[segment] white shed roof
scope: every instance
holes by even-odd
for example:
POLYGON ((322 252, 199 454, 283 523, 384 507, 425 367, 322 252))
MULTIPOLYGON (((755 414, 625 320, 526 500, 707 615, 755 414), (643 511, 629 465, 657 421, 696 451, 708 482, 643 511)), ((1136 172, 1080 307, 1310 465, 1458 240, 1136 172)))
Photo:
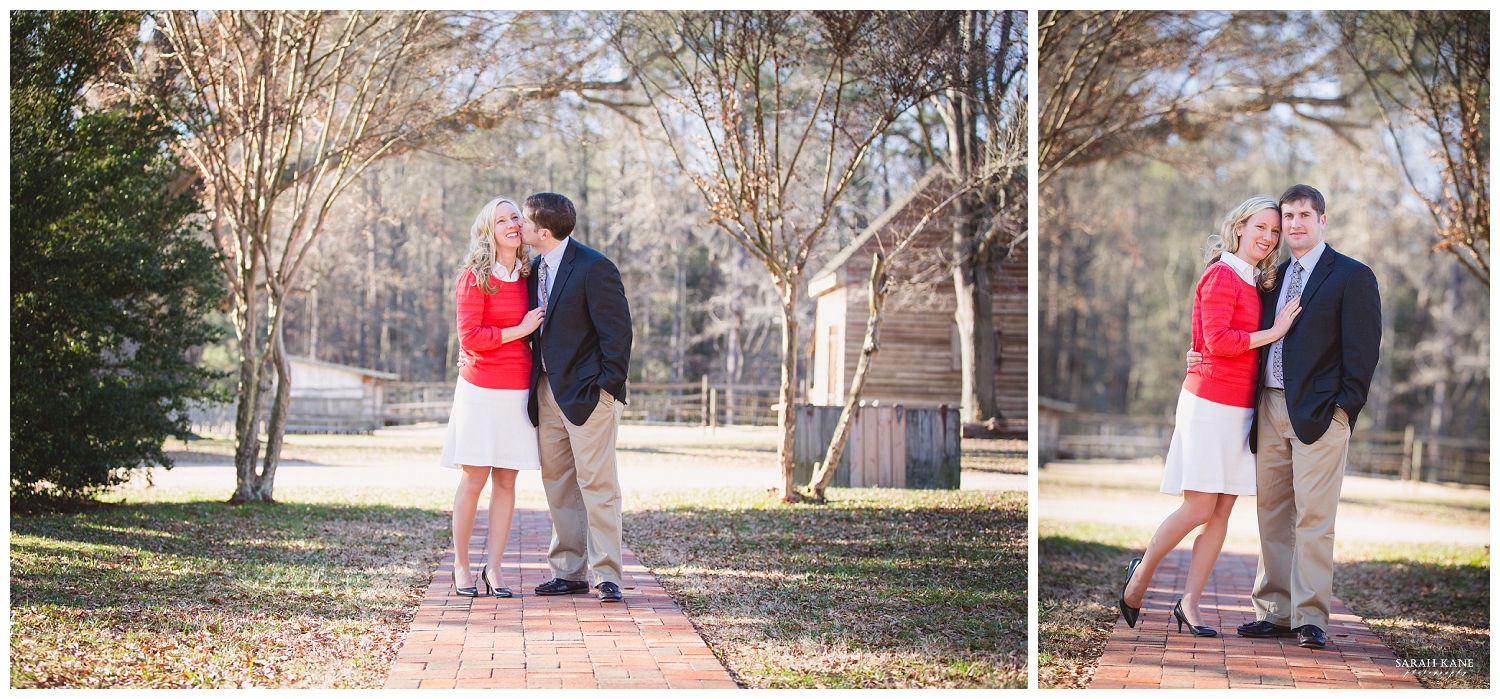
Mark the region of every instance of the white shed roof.
POLYGON ((288 357, 288 363, 301 364, 326 370, 340 371, 372 378, 388 380, 400 380, 400 375, 395 373, 383 372, 351 366, 321 361, 303 357, 288 357))

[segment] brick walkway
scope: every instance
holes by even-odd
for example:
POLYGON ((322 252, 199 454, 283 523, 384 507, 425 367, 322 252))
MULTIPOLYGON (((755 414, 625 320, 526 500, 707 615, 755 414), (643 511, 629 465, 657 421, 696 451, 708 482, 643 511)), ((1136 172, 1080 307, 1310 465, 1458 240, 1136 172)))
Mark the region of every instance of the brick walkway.
POLYGON ((1333 599, 1327 647, 1319 651, 1298 647, 1295 639, 1247 639, 1236 635, 1238 625, 1256 620, 1250 597, 1258 559, 1256 554, 1223 552, 1220 556, 1201 603, 1202 622, 1219 630, 1220 637, 1196 638, 1185 630, 1178 634, 1171 610, 1186 584, 1190 551, 1184 548, 1172 552, 1159 567, 1143 603, 1136 629, 1132 629, 1119 617, 1089 688, 1117 689, 1122 688, 1422 688, 1414 676, 1398 666, 1395 655, 1339 599, 1333 599))
MULTIPOLYGON (((517 517, 504 558, 505 583, 519 596, 507 599, 458 597, 451 592, 454 553, 450 548, 437 569, 406 640, 384 685, 388 688, 734 688, 738 687, 681 611, 650 572, 627 549, 624 553, 624 604, 601 604, 594 594, 541 597, 533 595, 533 587, 551 578, 545 554, 550 540, 550 520, 543 504, 517 503, 517 517), (523 584, 516 584, 518 566, 523 584)), ((483 557, 487 510, 478 512, 471 556, 476 577, 483 557)))

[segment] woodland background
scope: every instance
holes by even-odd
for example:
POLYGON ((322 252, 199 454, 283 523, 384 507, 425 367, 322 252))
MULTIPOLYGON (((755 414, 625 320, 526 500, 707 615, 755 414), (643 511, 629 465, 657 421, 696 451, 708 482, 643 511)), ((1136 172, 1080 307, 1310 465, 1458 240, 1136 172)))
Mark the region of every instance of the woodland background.
MULTIPOLYGON (((796 404, 807 391, 811 304, 806 277, 931 172, 946 172, 959 189, 943 204, 952 242, 934 265, 953 275, 964 379, 961 411, 974 423, 996 419, 989 275, 990 249, 1023 242, 1027 21, 1024 12, 815 11, 588 12, 419 11, 262 11, 62 12, 17 14, 11 24, 27 28, 31 53, 70 67, 33 73, 78 77, 43 91, 63 127, 76 114, 128 117, 169 125, 152 144, 170 181, 158 192, 165 201, 197 201, 191 224, 215 250, 226 294, 207 289, 194 298, 221 300, 211 322, 221 339, 189 353, 196 379, 218 374, 217 389, 196 396, 234 399, 237 487, 232 502, 270 501, 291 405, 291 356, 394 373, 407 382, 448 382, 456 376, 453 286, 477 210, 497 194, 518 201, 538 190, 565 193, 579 208, 576 239, 607 254, 622 271, 636 331, 629 381, 775 386, 779 405, 796 404)), ((37 331, 36 356, 77 342, 69 329, 37 315, 65 273, 50 271, 22 286, 22 325, 37 331)), ((791 499, 793 412, 781 411, 779 455, 791 499)), ((171 434, 187 434, 185 411, 163 403, 154 412, 171 434)), ((111 344, 111 362, 163 341, 152 337, 111 344)), ((143 383, 141 372, 108 363, 100 370, 130 385, 143 383)), ((57 256, 37 245, 18 258, 28 270, 57 256)), ((75 146, 61 138, 38 151, 38 163, 75 146)), ((77 197, 77 188, 55 186, 26 189, 77 197)), ((42 220, 22 232, 28 242, 52 225, 42 220)), ((87 230, 68 231, 67 244, 91 240, 87 230)), ((131 469, 127 460, 98 466, 101 472, 131 469)))
POLYGON ((1384 327, 1380 360, 1360 428, 1399 431, 1412 424, 1420 434, 1488 438, 1490 414, 1488 247, 1489 13, 1045 12, 1039 15, 1040 101, 1039 395, 1100 413, 1170 416, 1185 372, 1194 286, 1204 267, 1202 251, 1227 210, 1254 194, 1278 197, 1290 184, 1308 183, 1325 194, 1328 220, 1323 238, 1330 246, 1370 266, 1379 280, 1384 327))
MULTIPOLYGON (((558 51, 558 61, 597 54, 570 74, 597 87, 591 91, 570 91, 529 103, 493 128, 472 128, 440 149, 416 149, 374 164, 336 205, 288 305, 285 329, 288 354, 396 373, 407 381, 454 381, 458 348, 454 325, 453 283, 476 211, 490 198, 501 195, 518 201, 537 191, 560 192, 575 201, 579 218, 573 238, 603 252, 621 268, 635 326, 631 380, 637 382, 720 382, 774 386, 778 380, 780 331, 776 296, 767 274, 738 244, 709 223, 701 195, 674 160, 657 119, 607 43, 614 18, 580 14, 532 13, 511 18, 508 36, 522 36, 527 23, 534 37, 565 35, 573 44, 568 52, 558 51)), ((941 159, 947 133, 933 103, 923 103, 882 136, 840 202, 829 234, 821 239, 813 258, 826 258, 846 244, 941 159)), ((238 365, 232 338, 204 352, 204 362, 230 372, 238 365)), ((804 292, 799 304, 801 335, 811 332, 814 305, 804 292)), ((807 355, 806 337, 796 345, 807 355)))

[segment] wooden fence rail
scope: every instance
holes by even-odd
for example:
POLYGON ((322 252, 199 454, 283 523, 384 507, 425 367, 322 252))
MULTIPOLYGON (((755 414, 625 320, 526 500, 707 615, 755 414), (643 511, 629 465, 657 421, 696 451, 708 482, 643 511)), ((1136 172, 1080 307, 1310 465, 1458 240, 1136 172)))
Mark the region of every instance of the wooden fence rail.
MULTIPOLYGON (((720 426, 773 426, 777 424, 778 387, 773 386, 699 383, 632 383, 622 421, 637 424, 674 424, 720 426)), ((447 421, 451 410, 455 385, 451 382, 387 382, 381 386, 380 425, 391 425, 447 421)), ((351 411, 349 406, 337 406, 342 410, 335 410, 316 401, 294 398, 293 411, 297 428, 312 431, 338 431, 333 415, 351 411)), ((195 405, 189 413, 196 433, 233 433, 234 407, 232 403, 195 405)), ((366 424, 363 432, 373 428, 366 424)))
POLYGON ((385 425, 392 425, 422 422, 447 422, 451 411, 455 388, 455 382, 390 382, 383 385, 383 396, 381 422, 385 425))
MULTIPOLYGON (((1489 440, 1419 435, 1411 425, 1403 432, 1365 432, 1357 429, 1350 441, 1346 473, 1385 478, 1489 487, 1489 440)), ((1171 441, 1174 420, 1170 418, 1050 411, 1042 411, 1041 461, 1105 459, 1120 460, 1165 456, 1171 441)))
POLYGON ((777 424, 776 404, 779 400, 779 389, 772 385, 693 383, 629 383, 629 395, 622 421, 641 424, 660 423, 718 426, 738 425, 759 426, 773 426, 777 424))

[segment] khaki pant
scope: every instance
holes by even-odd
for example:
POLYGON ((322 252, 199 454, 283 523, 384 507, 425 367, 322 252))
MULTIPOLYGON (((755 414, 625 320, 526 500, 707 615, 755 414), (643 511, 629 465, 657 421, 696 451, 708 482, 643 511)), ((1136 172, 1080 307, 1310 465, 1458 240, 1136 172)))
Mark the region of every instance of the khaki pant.
POLYGON ((608 581, 618 584, 622 583, 622 500, 617 475, 615 451, 618 422, 624 405, 604 395, 584 425, 574 425, 562 414, 544 374, 539 382, 539 428, 541 474, 553 524, 553 534, 548 554, 552 577, 587 582, 589 567, 594 571, 593 585, 608 581))
POLYGON ((1335 517, 1346 463, 1350 429, 1343 412, 1336 412, 1328 431, 1314 444, 1303 444, 1293 432, 1283 390, 1263 388, 1257 413, 1257 497, 1261 552, 1252 599, 1258 618, 1294 628, 1311 623, 1327 632, 1332 592, 1335 517))

